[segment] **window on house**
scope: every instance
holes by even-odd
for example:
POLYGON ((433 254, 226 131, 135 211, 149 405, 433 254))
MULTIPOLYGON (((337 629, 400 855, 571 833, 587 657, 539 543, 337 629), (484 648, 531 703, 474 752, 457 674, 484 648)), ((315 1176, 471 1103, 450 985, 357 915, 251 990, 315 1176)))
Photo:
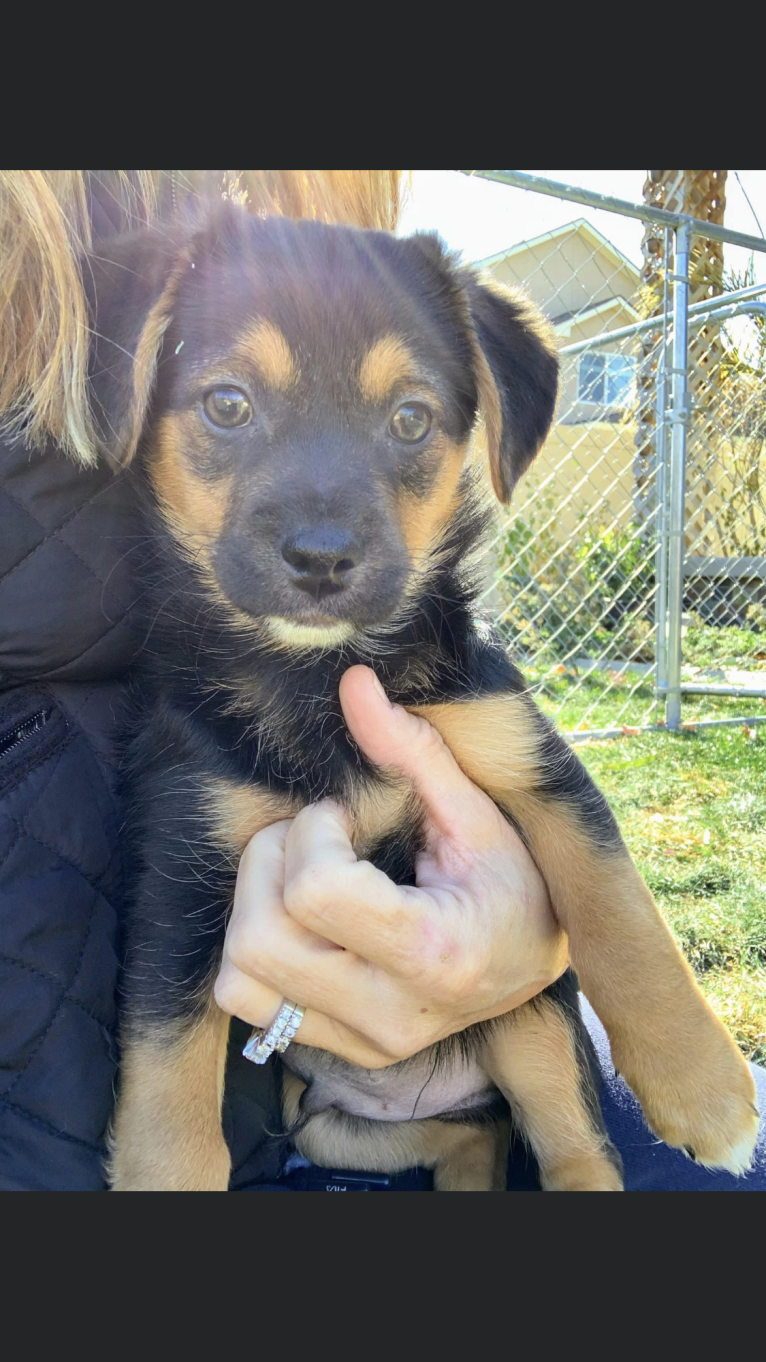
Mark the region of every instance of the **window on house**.
POLYGON ((608 407, 624 407, 628 402, 635 375, 635 362, 630 358, 615 354, 591 354, 585 353, 580 357, 578 376, 578 396, 580 400, 608 407))

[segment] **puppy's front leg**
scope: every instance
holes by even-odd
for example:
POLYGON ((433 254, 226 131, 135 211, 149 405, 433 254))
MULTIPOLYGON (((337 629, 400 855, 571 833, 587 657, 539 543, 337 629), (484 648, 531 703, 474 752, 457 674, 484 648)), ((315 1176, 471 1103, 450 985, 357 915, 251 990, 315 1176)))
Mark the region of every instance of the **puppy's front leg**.
POLYGON ((229 1017, 214 1004, 213 992, 240 854, 252 836, 270 823, 291 815, 293 805, 258 786, 211 777, 177 751, 169 757, 167 733, 159 725, 143 739, 151 756, 141 766, 150 773, 154 753, 169 767, 160 771, 145 813, 141 846, 144 865, 136 887, 123 987, 127 999, 122 1028, 120 1091, 111 1136, 110 1178, 114 1190, 227 1190, 231 1160, 220 1127, 229 1017))
POLYGON ((608 805, 575 755, 523 694, 503 694, 465 702, 420 707, 417 711, 434 724, 469 777, 484 789, 520 828, 547 883, 555 913, 569 937, 572 962, 583 989, 607 1029, 615 1065, 638 1096, 649 1123, 660 1138, 705 1164, 741 1174, 749 1167, 758 1129, 754 1083, 740 1052, 699 991, 691 971, 632 862, 608 805))
POLYGON ((114 1191, 227 1191, 230 1172, 230 1155, 221 1129, 221 1111, 228 1035, 230 1018, 211 1001, 204 1014, 191 1022, 146 1025, 128 1030, 124 1041, 120 1093, 110 1137, 109 1176, 114 1191))

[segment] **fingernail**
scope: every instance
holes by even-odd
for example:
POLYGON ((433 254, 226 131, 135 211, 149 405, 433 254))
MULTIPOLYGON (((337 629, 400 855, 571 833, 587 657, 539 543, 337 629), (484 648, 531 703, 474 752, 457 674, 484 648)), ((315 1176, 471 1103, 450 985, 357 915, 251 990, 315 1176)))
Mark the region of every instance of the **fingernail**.
POLYGON ((382 700, 387 704, 389 708, 393 708, 383 687, 377 677, 373 673, 373 685, 382 700))

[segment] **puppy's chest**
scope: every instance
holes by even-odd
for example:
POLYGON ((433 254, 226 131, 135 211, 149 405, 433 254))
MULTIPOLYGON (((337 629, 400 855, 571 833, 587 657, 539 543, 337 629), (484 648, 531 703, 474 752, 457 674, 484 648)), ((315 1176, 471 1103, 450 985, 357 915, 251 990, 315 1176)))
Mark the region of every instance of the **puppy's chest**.
MULTIPOLYGON (((370 859, 397 883, 412 883, 415 857, 421 845, 422 811, 409 782, 402 780, 356 776, 326 791, 342 803, 353 817, 352 844, 359 859, 370 859)), ((238 858, 251 838, 259 831, 277 821, 292 818, 311 801, 310 795, 297 785, 291 790, 279 790, 262 783, 211 775, 204 783, 202 797, 213 841, 238 858)))

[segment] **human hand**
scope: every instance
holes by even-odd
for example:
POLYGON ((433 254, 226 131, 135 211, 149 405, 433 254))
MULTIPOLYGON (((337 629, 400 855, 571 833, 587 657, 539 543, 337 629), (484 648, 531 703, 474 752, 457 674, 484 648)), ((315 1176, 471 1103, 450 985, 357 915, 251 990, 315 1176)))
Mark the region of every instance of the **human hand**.
POLYGON ((286 997, 306 1007, 298 1038, 300 1043, 326 1049, 366 1069, 380 1068, 412 1055, 448 1035, 519 1006, 558 978, 568 963, 567 939, 553 917, 545 884, 521 840, 488 796, 468 780, 431 724, 390 703, 370 669, 354 665, 341 679, 340 698, 348 729, 369 760, 410 779, 425 809, 426 848, 416 862, 417 887, 398 887, 371 863, 358 860, 351 845, 351 817, 336 801, 326 800, 256 834, 243 853, 215 996, 220 1008, 256 1026, 269 1027, 286 997))

